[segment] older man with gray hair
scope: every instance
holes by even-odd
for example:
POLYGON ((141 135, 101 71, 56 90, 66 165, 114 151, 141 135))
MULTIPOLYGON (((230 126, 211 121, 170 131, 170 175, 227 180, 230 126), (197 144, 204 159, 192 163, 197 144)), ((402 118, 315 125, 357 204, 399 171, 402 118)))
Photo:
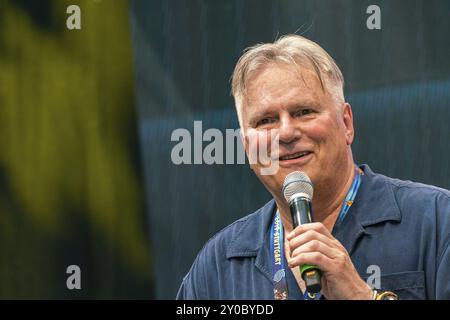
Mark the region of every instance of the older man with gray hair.
POLYGON ((248 156, 252 152, 249 147, 252 143, 260 146, 269 142, 262 138, 265 132, 275 132, 279 142, 277 153, 278 170, 270 175, 260 173, 268 164, 257 161, 250 166, 274 199, 257 211, 233 223, 210 239, 198 255, 190 271, 184 278, 178 293, 177 299, 373 299, 377 300, 414 299, 450 299, 450 192, 436 187, 394 179, 375 173, 366 165, 355 165, 351 148, 354 137, 353 115, 350 104, 345 102, 343 90, 344 78, 334 60, 317 44, 301 36, 289 35, 271 43, 257 45, 246 50, 236 65, 232 78, 232 90, 242 134, 243 144, 248 156), (293 227, 289 205, 282 193, 283 182, 288 174, 299 170, 309 177, 314 187, 312 202, 314 222, 293 227), (321 291, 317 293, 309 292, 299 269, 303 265, 315 265, 321 270, 321 291), (368 270, 378 270, 379 279, 369 286, 365 280, 368 270))

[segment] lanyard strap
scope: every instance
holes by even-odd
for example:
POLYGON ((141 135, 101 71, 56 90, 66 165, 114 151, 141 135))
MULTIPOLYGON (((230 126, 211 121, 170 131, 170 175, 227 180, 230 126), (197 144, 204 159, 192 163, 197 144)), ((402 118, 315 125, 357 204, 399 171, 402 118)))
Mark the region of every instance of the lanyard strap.
POLYGON ((337 220, 338 223, 341 223, 344 219, 353 203, 356 196, 361 183, 361 175, 364 175, 363 174, 362 170, 355 166, 355 173, 352 185, 345 199, 337 220))
POLYGON ((279 215, 277 210, 275 217, 272 222, 270 236, 271 253, 272 269, 274 285, 274 300, 286 300, 288 296, 284 259, 283 234, 283 226, 279 215))
MULTIPOLYGON (((271 224, 270 233, 270 247, 272 266, 272 271, 274 286, 274 300, 286 300, 288 297, 288 291, 286 278, 284 250, 283 227, 278 210, 277 211, 271 224)), ((359 168, 356 167, 354 179, 351 187, 346 197, 342 208, 338 217, 338 223, 340 223, 345 217, 353 203, 360 185, 362 172, 359 168)), ((305 290, 303 297, 304 300, 316 300, 320 299, 321 295, 320 293, 312 294, 305 290)))
MULTIPOLYGON (((274 300, 288 300, 288 291, 286 277, 284 251, 283 230, 283 226, 280 218, 278 210, 272 222, 270 236, 271 252, 272 270, 274 285, 274 300)), ((316 300, 320 299, 321 295, 320 293, 315 294, 311 294, 308 292, 306 290, 303 296, 303 300, 316 300)))

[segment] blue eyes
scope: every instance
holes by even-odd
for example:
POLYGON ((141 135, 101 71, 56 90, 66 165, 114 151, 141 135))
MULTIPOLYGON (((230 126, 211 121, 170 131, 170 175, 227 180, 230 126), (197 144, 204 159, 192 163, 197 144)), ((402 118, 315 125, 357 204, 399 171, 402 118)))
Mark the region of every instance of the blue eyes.
MULTIPOLYGON (((270 117, 268 118, 264 118, 258 121, 257 122, 256 127, 267 125, 274 123, 279 119, 276 117, 270 118, 270 117)), ((300 117, 308 115, 314 112, 313 111, 312 109, 303 109, 298 111, 297 111, 291 116, 296 117, 300 117)))
POLYGON ((275 122, 275 119, 273 118, 265 118, 263 119, 259 121, 258 120, 258 125, 263 125, 273 123, 275 122))
POLYGON ((303 109, 295 113, 296 116, 302 116, 307 115, 313 112, 312 109, 303 109))

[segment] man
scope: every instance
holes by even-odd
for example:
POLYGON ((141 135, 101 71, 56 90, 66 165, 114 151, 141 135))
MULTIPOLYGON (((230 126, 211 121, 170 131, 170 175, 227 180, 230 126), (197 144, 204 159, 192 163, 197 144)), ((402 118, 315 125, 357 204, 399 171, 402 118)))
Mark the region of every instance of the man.
POLYGON ((260 174, 265 165, 258 161, 250 166, 275 199, 256 212, 237 221, 215 235, 201 251, 179 289, 177 299, 383 299, 450 299, 450 192, 431 186, 393 179, 374 173, 366 164, 358 167, 354 163, 351 148, 354 136, 352 108, 344 99, 342 74, 335 62, 319 45, 300 36, 293 35, 284 37, 273 43, 258 45, 245 52, 236 65, 232 78, 232 89, 246 152, 249 157, 251 152, 249 136, 256 140, 259 147, 263 143, 264 132, 276 132, 279 139, 278 170, 272 175, 260 174), (312 202, 314 223, 301 225, 293 230, 289 207, 281 191, 285 176, 294 171, 302 171, 309 176, 314 186, 312 202), (298 267, 305 264, 317 265, 322 271, 322 290, 317 296, 308 293, 298 267), (275 266, 273 241, 276 221, 281 221, 281 266, 275 266), (379 271, 380 277, 375 290, 364 281, 373 270, 379 271))

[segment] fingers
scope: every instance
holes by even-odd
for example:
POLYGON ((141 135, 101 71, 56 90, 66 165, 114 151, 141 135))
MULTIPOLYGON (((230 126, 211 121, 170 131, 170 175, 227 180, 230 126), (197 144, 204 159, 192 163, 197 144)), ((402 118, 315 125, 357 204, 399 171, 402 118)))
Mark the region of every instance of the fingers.
POLYGON ((297 248, 311 241, 316 240, 317 240, 331 247, 339 246, 337 242, 339 242, 333 238, 334 239, 332 239, 314 230, 306 230, 305 232, 300 234, 296 237, 288 241, 290 251, 292 252, 297 248))
POLYGON ((322 271, 326 272, 331 269, 333 264, 334 264, 333 259, 331 259, 325 255, 319 252, 305 252, 289 259, 288 264, 290 268, 306 264, 315 265, 319 267, 322 271))
POLYGON ((324 243, 318 240, 312 240, 296 248, 295 250, 291 251, 291 257, 294 257, 299 255, 303 253, 314 252, 319 252, 325 255, 329 258, 333 259, 339 256, 340 251, 335 248, 331 247, 324 243))
POLYGON ((287 240, 290 240, 295 237, 307 231, 308 230, 313 230, 324 235, 325 236, 329 238, 334 238, 325 226, 321 223, 308 223, 310 224, 306 224, 298 226, 291 232, 287 235, 287 240))
POLYGON ((341 251, 345 251, 345 249, 339 241, 333 237, 330 233, 322 223, 312 223, 299 226, 292 231, 287 237, 287 239, 290 251, 293 252, 297 248, 313 240, 317 240, 325 244, 330 247, 335 248, 341 251))
POLYGON ((342 264, 345 264, 346 252, 345 248, 340 243, 337 239, 334 238, 322 223, 313 223, 300 226, 294 229, 287 237, 289 249, 291 253, 291 257, 288 261, 288 263, 291 268, 303 264, 314 264, 319 266, 323 271, 339 269, 342 264))

